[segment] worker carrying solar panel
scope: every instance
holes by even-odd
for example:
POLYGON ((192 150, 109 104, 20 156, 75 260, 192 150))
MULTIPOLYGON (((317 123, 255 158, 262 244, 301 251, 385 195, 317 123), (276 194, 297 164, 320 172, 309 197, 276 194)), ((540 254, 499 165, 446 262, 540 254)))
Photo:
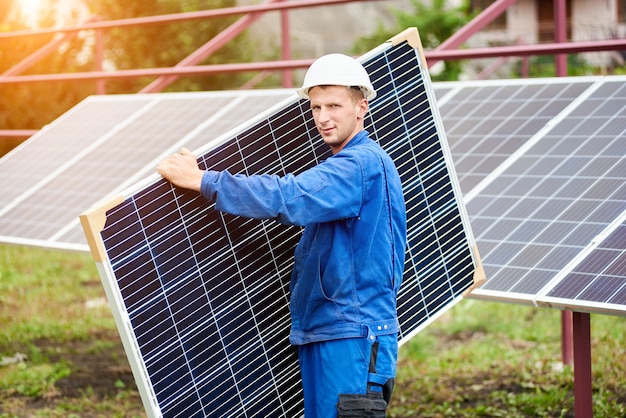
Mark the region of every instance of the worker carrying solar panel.
POLYGON ((185 148, 160 163, 156 171, 176 186, 197 191, 215 203, 217 210, 235 215, 258 219, 274 219, 285 224, 305 226, 294 255, 294 267, 290 281, 291 343, 297 346, 303 386, 305 417, 384 417, 394 384, 398 349, 397 339, 398 327, 396 300, 403 274, 406 239, 406 211, 400 179, 393 161, 364 128, 364 118, 376 93, 364 68, 357 60, 342 54, 330 54, 319 58, 309 68, 298 94, 309 101, 314 121, 324 143, 330 147, 333 155, 316 166, 296 175, 246 175, 200 169, 194 154, 185 148))

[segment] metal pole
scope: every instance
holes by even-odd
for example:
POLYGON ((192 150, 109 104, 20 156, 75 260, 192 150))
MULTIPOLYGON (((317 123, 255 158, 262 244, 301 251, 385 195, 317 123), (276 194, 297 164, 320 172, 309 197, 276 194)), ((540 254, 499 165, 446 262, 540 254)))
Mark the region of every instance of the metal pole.
POLYGON ((575 418, 589 418, 593 417, 592 387, 591 345, 590 320, 590 313, 573 312, 574 346, 575 353, 574 360, 574 382, 575 418))
MULTIPOLYGON (((562 43, 567 42, 567 23, 566 0, 554 0, 554 39, 556 43, 562 43)), ((557 54, 555 57, 555 61, 556 75, 560 77, 567 76, 567 54, 557 54)))
POLYGON ((563 364, 568 365, 572 365, 574 354, 573 355, 572 332, 572 312, 565 310, 561 312, 561 348, 562 360, 563 364))

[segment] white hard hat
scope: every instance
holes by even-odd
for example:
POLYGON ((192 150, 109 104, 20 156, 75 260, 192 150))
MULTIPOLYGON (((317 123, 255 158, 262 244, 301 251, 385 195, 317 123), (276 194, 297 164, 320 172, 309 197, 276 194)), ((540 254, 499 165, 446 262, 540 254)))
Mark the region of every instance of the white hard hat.
POLYGON ((366 99, 370 100, 376 97, 376 92, 373 87, 366 71, 359 61, 353 58, 342 54, 332 53, 321 57, 314 61, 307 71, 304 80, 302 87, 297 90, 297 92, 301 98, 309 99, 308 90, 313 87, 324 85, 337 85, 351 87, 359 87, 363 92, 366 99))

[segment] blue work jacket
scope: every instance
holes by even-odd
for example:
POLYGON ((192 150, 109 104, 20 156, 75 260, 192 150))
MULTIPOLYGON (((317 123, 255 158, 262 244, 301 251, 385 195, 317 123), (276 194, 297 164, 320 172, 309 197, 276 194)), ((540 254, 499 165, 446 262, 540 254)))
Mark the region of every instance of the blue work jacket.
POLYGON ((398 333, 396 299, 403 275, 406 240, 406 212, 400 179, 394 163, 378 144, 369 138, 367 131, 362 131, 353 137, 340 152, 298 175, 233 175, 227 172, 207 171, 203 176, 201 190, 203 196, 214 201, 216 209, 230 214, 259 219, 275 219, 281 223, 304 226, 303 234, 295 250, 293 270, 290 285, 291 294, 290 299, 291 322, 290 342, 297 345, 342 338, 382 335, 398 333))

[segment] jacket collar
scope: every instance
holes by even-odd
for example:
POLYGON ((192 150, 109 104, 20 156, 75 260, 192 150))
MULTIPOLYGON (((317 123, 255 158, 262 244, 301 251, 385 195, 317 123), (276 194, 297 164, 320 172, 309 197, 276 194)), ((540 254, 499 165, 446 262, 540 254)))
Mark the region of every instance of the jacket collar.
POLYGON ((351 138, 345 146, 344 146, 342 150, 354 146, 365 143, 369 138, 369 132, 366 130, 362 130, 351 138))

